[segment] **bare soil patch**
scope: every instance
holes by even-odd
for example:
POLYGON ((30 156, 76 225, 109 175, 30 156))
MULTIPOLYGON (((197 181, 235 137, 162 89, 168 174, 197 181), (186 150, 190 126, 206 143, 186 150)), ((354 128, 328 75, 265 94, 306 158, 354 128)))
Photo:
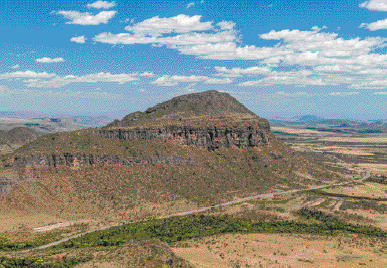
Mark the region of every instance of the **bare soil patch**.
POLYGON ((383 248, 387 243, 383 241, 374 241, 364 238, 357 238, 350 236, 326 237, 311 235, 283 234, 228 234, 224 235, 210 237, 200 240, 179 243, 173 249, 174 253, 183 258, 200 267, 236 267, 237 264, 241 267, 342 267, 386 267, 387 263, 387 255, 383 248))

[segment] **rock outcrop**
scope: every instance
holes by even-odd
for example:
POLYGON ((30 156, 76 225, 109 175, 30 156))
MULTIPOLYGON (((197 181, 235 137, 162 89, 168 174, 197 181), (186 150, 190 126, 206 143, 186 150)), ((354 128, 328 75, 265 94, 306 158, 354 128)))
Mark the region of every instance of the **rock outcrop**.
POLYGON ((161 128, 148 128, 128 130, 124 129, 116 129, 100 130, 98 131, 99 135, 105 138, 125 140, 144 140, 163 139, 176 140, 182 145, 192 145, 206 148, 209 150, 213 150, 221 148, 228 148, 232 146, 242 148, 259 146, 268 143, 269 139, 266 131, 252 126, 242 129, 229 127, 220 129, 216 127, 203 129, 199 128, 172 126, 168 126, 161 128))
POLYGON ((132 158, 124 158, 117 155, 105 155, 83 154, 75 154, 65 153, 63 154, 51 154, 31 155, 27 157, 21 157, 15 156, 7 160, 3 160, 2 165, 5 167, 28 167, 26 166, 35 167, 52 167, 65 166, 77 168, 82 166, 84 167, 98 165, 118 165, 125 166, 144 165, 155 164, 178 165, 194 165, 194 162, 188 158, 182 158, 175 156, 160 156, 154 157, 132 158))

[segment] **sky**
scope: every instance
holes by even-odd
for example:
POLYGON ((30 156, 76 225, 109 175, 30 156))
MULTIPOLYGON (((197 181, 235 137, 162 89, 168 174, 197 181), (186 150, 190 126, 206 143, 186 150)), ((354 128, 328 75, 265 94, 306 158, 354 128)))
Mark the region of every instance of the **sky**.
POLYGON ((188 1, 166 0, 95 1, 79 0, 0 0, 0 111, 28 111, 37 113, 83 115, 107 115, 120 118, 130 112, 140 111, 176 96, 209 90, 216 90, 228 92, 261 117, 289 117, 310 114, 328 118, 373 119, 387 119, 387 0, 285 0, 239 1, 208 0, 188 1))

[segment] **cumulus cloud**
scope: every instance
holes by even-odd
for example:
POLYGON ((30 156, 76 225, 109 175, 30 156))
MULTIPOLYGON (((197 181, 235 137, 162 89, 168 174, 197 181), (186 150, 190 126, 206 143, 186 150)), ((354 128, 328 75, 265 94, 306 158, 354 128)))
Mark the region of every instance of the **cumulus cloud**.
POLYGON ((285 85, 293 85, 299 87, 304 87, 307 85, 322 86, 330 84, 321 78, 310 76, 314 73, 306 70, 298 72, 272 72, 271 75, 259 80, 252 80, 244 82, 239 84, 239 86, 255 86, 262 87, 282 84, 285 85))
POLYGON ((187 8, 189 8, 195 5, 195 3, 193 2, 191 2, 187 4, 187 8))
POLYGON ((221 79, 214 78, 210 78, 205 81, 206 84, 229 84, 233 82, 234 81, 229 78, 221 79))
POLYGON ((154 17, 143 21, 134 25, 125 27, 125 30, 135 32, 139 34, 145 34, 154 35, 158 36, 164 33, 170 33, 174 32, 178 33, 182 33, 198 31, 204 31, 213 29, 213 22, 201 22, 202 16, 196 15, 191 17, 187 15, 182 14, 175 17, 165 18, 159 18, 159 16, 154 17))
POLYGON ((387 11, 387 1, 385 0, 370 0, 372 1, 367 1, 360 4, 359 6, 363 8, 366 8, 370 10, 377 11, 387 11))
POLYGON ((0 79, 19 78, 49 78, 54 77, 57 75, 53 73, 50 74, 46 72, 37 73, 32 71, 26 70, 28 71, 23 72, 19 71, 17 72, 0 74, 0 79))
POLYGON ((161 77, 150 83, 155 84, 161 86, 176 86, 180 83, 187 83, 202 82, 207 80, 211 80, 208 77, 204 76, 195 76, 197 75, 186 76, 172 75, 174 76, 165 75, 161 77))
POLYGON ((116 12, 117 11, 103 11, 97 14, 98 15, 93 15, 88 12, 83 13, 76 11, 58 11, 57 14, 63 15, 65 18, 71 20, 65 23, 67 24, 88 25, 92 25, 107 24, 110 19, 115 16, 116 12))
POLYGON ((65 99, 70 98, 74 100, 74 98, 87 99, 125 99, 122 94, 117 94, 99 91, 92 92, 76 91, 72 91, 68 90, 64 91, 54 91, 50 90, 46 91, 34 89, 12 89, 5 86, 0 86, 0 96, 10 96, 21 95, 28 98, 35 97, 47 98, 52 99, 65 99))
POLYGON ((56 76, 51 79, 47 80, 38 79, 34 80, 27 80, 26 82, 28 87, 61 87, 73 83, 85 83, 108 82, 115 82, 121 84, 123 84, 140 79, 134 76, 137 74, 117 74, 105 73, 101 72, 101 73, 90 74, 82 76, 66 75, 68 76, 56 76))
POLYGON ((74 37, 70 39, 71 42, 75 42, 77 43, 84 44, 86 42, 87 38, 84 37, 86 36, 77 36, 79 37, 74 37))
POLYGON ((54 58, 44 57, 42 58, 36 59, 36 62, 41 63, 56 63, 62 62, 66 61, 62 58, 54 58))
POLYGON ((151 84, 155 84, 159 86, 177 86, 178 84, 177 82, 173 81, 172 81, 168 78, 171 76, 162 76, 155 80, 156 81, 151 82, 151 84))
POLYGON ((387 19, 382 20, 371 23, 362 23, 360 26, 360 28, 366 28, 372 31, 374 31, 382 29, 387 29, 387 19))
POLYGON ((357 95, 360 93, 358 92, 334 92, 327 94, 331 96, 336 96, 343 97, 357 95))
POLYGON ((273 94, 276 95, 288 97, 311 97, 318 96, 321 94, 316 94, 304 92, 296 92, 292 93, 280 91, 281 92, 277 92, 273 94))
POLYGON ((216 25, 220 27, 223 30, 231 30, 237 25, 233 22, 229 21, 222 21, 216 24, 216 25))
MULTIPOLYGON (((142 75, 137 73, 127 74, 122 74, 100 73, 90 74, 82 76, 69 75, 63 76, 59 76, 53 73, 45 73, 47 72, 38 73, 31 71, 26 71, 24 72, 17 72, 0 74, 0 79, 15 79, 26 78, 22 81, 29 87, 49 87, 56 88, 64 86, 73 83, 86 83, 109 82, 113 82, 121 84, 124 84, 128 82, 139 80, 138 76, 142 75)), ((151 73, 144 73, 149 76, 151 73)))
POLYGON ((114 2, 102 1, 97 1, 91 4, 87 4, 88 9, 89 8, 104 9, 109 9, 115 6, 117 4, 113 1, 114 2))
POLYGON ((152 72, 143 72, 145 73, 141 73, 140 76, 146 76, 150 77, 154 76, 154 73, 152 72))
POLYGON ((254 74, 266 74, 270 72, 271 72, 271 68, 265 67, 259 67, 257 66, 244 69, 240 68, 236 68, 228 69, 226 67, 222 67, 216 66, 215 68, 217 72, 221 73, 223 75, 233 77, 237 77, 242 75, 243 74, 251 75, 254 74))
POLYGON ((320 28, 319 26, 313 26, 311 29, 314 31, 320 31, 324 29, 328 29, 327 28, 325 25, 320 28))
MULTIPOLYGON (((257 60, 257 66, 246 68, 236 68, 216 67, 219 76, 227 77, 260 76, 240 84, 244 86, 267 86, 281 84, 300 86, 313 85, 339 85, 344 84, 350 87, 362 87, 369 83, 368 87, 380 80, 380 70, 387 69, 387 54, 377 54, 377 50, 386 46, 387 38, 377 37, 353 38, 345 39, 333 32, 324 32, 327 26, 313 26, 310 31, 292 30, 271 31, 259 35, 260 39, 278 41, 272 46, 243 45, 234 22, 227 21, 217 22, 202 20, 202 16, 181 15, 167 18, 154 17, 125 27, 128 32, 114 34, 109 32, 100 33, 93 38, 94 41, 110 44, 151 44, 155 46, 160 46, 164 45, 186 55, 192 55, 202 59, 225 60, 257 60), (279 70, 300 70, 299 74, 293 71, 275 72, 275 68, 279 70)), ((181 82, 164 75, 152 83, 167 86, 174 86, 181 82)))

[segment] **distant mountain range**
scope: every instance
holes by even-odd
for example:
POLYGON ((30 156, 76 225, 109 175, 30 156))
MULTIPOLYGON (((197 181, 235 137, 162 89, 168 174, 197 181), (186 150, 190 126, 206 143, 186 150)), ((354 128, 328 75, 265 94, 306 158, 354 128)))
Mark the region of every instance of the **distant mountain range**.
POLYGON ((320 117, 313 115, 305 115, 303 116, 298 116, 290 118, 272 117, 268 119, 272 126, 296 126, 311 129, 315 129, 321 131, 333 132, 354 133, 387 133, 387 120, 363 120, 341 119, 328 119, 320 117))
POLYGON ((101 127, 113 121, 113 119, 106 116, 93 117, 91 116, 83 116, 61 117, 23 117, 30 114, 21 113, 17 112, 14 113, 10 112, 0 112, 0 130, 7 131, 17 127, 26 127, 35 131, 39 133, 45 134, 57 132, 72 131, 84 129, 89 128, 101 127))

